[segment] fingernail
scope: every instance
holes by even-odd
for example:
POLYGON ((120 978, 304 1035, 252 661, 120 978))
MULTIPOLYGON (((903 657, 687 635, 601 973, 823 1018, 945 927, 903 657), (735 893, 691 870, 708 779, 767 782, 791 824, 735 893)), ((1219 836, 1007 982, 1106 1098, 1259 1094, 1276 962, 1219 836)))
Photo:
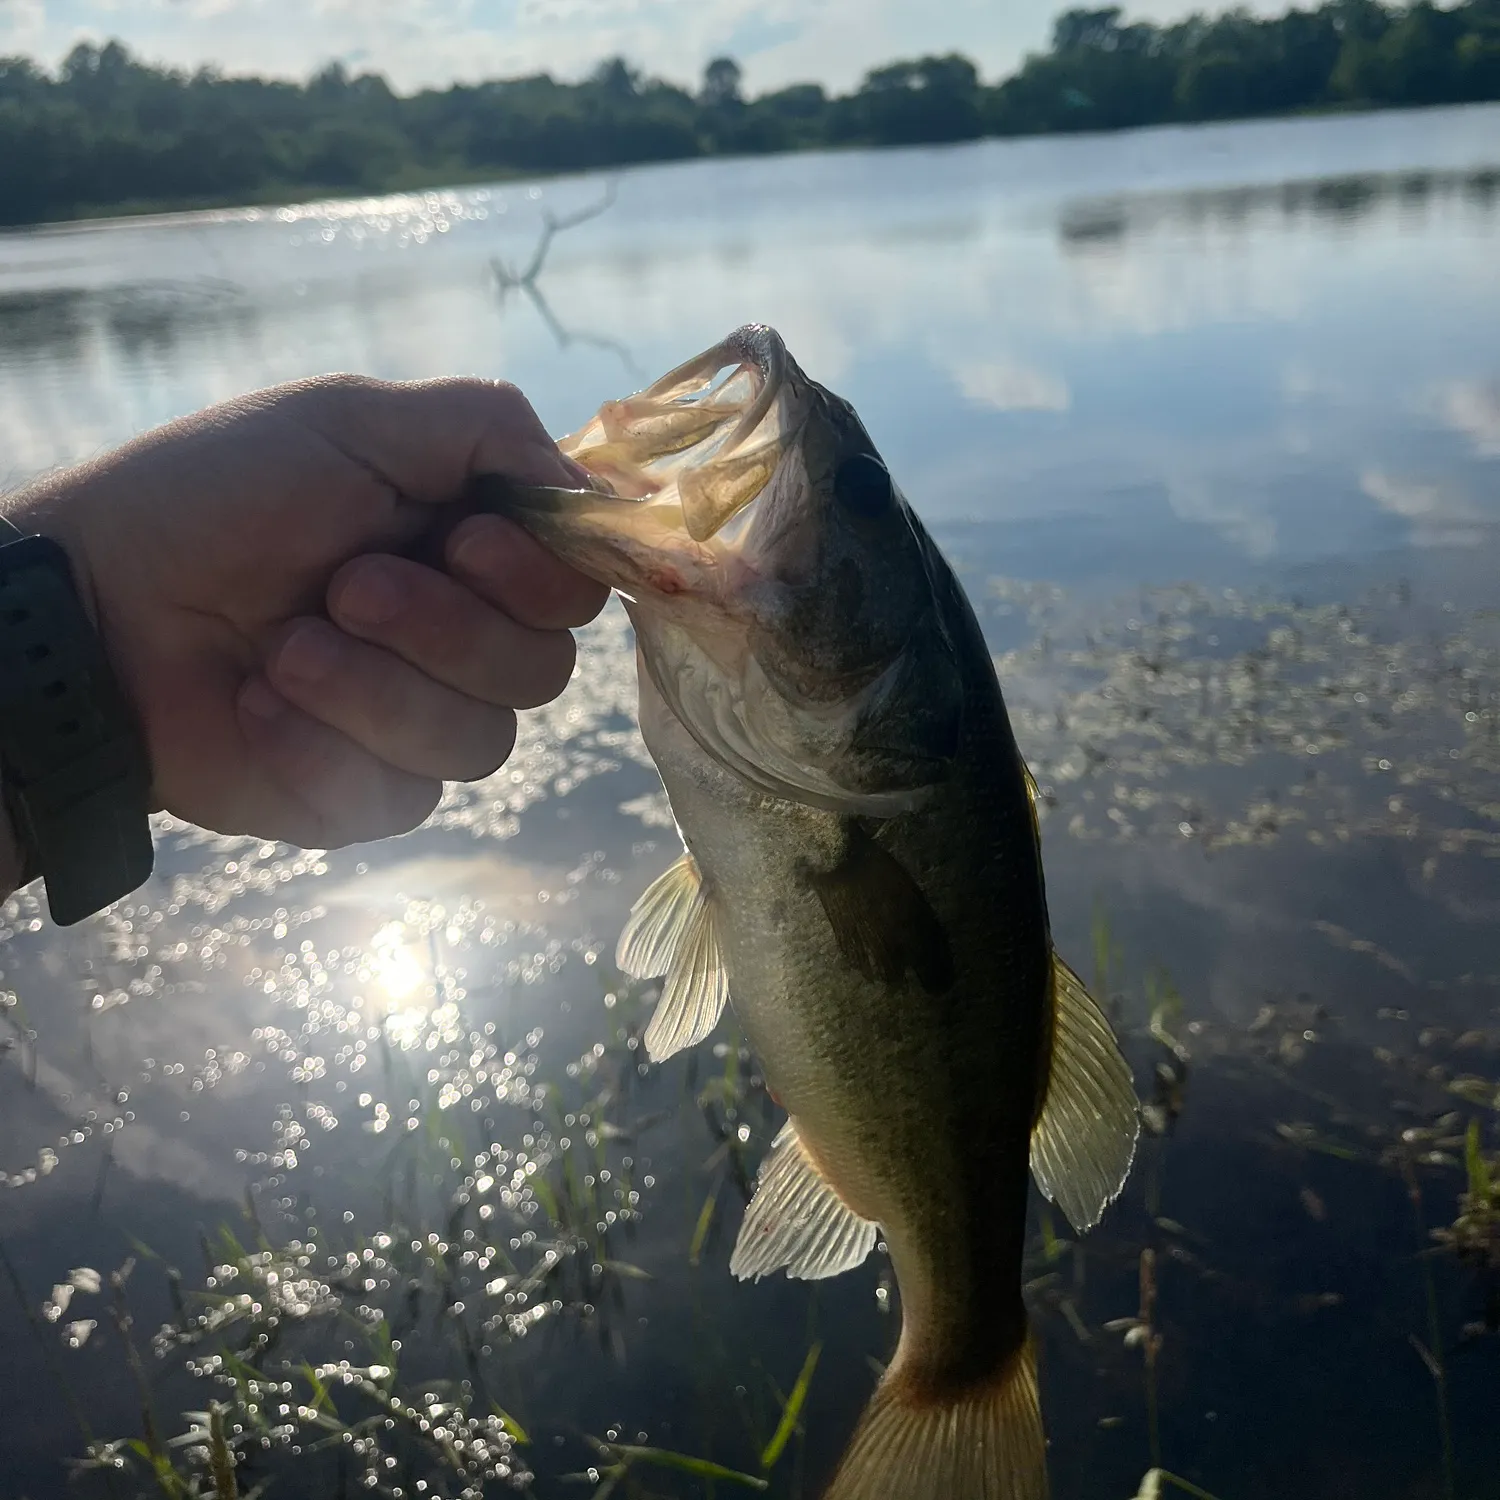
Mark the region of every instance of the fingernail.
POLYGON ((269 722, 281 716, 290 705, 261 678, 255 677, 248 680, 240 694, 239 703, 242 710, 257 719, 269 722))
POLYGON ((406 591, 392 568, 382 563, 368 562, 355 572, 338 596, 338 612, 357 624, 372 626, 388 623, 400 613, 406 602, 406 591))
POLYGON ((590 471, 577 461, 565 455, 560 455, 563 466, 576 482, 579 488, 589 488, 593 486, 594 481, 590 471))
POLYGON ((466 536, 459 542, 454 554, 454 562, 461 569, 474 575, 493 576, 504 569, 511 555, 510 549, 502 538, 496 536, 491 528, 486 527, 466 536))
POLYGON ((310 683, 318 682, 330 674, 336 666, 341 654, 341 644, 336 629, 321 622, 311 620, 298 625, 282 647, 277 660, 279 670, 289 676, 310 683))

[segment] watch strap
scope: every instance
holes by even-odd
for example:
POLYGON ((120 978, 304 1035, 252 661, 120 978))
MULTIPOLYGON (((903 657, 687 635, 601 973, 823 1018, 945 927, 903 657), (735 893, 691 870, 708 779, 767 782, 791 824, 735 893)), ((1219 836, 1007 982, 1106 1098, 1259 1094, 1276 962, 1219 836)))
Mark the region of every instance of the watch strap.
POLYGON ((23 880, 44 877, 49 911, 58 925, 72 925, 139 887, 151 874, 154 853, 149 824, 151 776, 143 739, 77 593, 66 552, 48 537, 21 534, 7 521, 3 525, 19 538, 0 546, 0 779, 21 856, 23 880))

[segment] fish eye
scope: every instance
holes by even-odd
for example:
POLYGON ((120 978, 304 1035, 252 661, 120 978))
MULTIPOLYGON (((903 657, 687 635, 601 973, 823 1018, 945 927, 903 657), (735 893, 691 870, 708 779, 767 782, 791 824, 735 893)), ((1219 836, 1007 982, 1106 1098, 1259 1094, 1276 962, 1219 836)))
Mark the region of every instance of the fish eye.
POLYGON ((873 519, 886 513, 894 503, 894 492, 890 476, 884 465, 872 453, 860 452, 841 462, 834 476, 834 492, 839 504, 858 517, 873 519))

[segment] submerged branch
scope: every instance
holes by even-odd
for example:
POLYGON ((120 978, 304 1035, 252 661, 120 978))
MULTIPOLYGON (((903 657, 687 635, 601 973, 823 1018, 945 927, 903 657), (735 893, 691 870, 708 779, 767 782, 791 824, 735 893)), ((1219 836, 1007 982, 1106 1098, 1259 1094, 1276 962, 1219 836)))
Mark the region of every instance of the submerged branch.
POLYGON ((625 344, 608 336, 569 328, 558 319, 539 288, 531 283, 525 283, 522 288, 561 348, 565 349, 574 343, 582 343, 608 351, 616 355, 634 379, 644 381, 644 374, 625 344))
POLYGON ((643 373, 625 344, 608 336, 568 327, 555 313, 537 283, 554 239, 560 233, 578 226, 605 213, 616 202, 619 184, 611 179, 599 201, 566 215, 557 215, 544 208, 542 232, 530 260, 524 269, 518 272, 498 256, 491 257, 490 264, 502 303, 508 294, 516 289, 524 292, 562 350, 579 343, 603 349, 617 356, 634 379, 644 380, 643 373))
POLYGON ((528 288, 533 286, 542 269, 556 235, 601 215, 614 204, 618 191, 617 181, 612 179, 606 185, 604 194, 598 202, 567 215, 558 216, 545 208, 542 213, 543 228, 530 261, 523 271, 517 272, 498 256, 492 257, 490 262, 493 273, 502 290, 519 287, 528 288))

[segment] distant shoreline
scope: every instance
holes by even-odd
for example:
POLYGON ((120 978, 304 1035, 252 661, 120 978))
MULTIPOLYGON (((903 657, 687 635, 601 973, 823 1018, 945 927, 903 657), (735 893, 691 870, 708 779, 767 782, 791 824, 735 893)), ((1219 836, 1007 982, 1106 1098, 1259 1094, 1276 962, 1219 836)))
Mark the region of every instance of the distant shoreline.
POLYGON ((835 96, 808 82, 749 99, 740 92, 741 69, 727 56, 709 62, 696 92, 648 76, 621 58, 607 59, 583 82, 564 84, 545 74, 397 95, 382 77, 331 65, 303 84, 175 70, 141 62, 119 43, 77 45, 54 75, 24 58, 0 58, 0 227, 37 230, 60 226, 550 179, 690 160, 940 145, 1463 106, 1500 101, 1500 19, 1491 0, 1461 0, 1450 8, 1366 0, 1329 0, 1318 8, 1260 19, 1237 11, 1164 25, 1128 21, 1119 8, 1066 11, 1056 19, 1050 50, 1028 57, 1015 75, 987 84, 969 59, 956 54, 900 60, 871 71, 853 93, 835 96))
MULTIPOLYGON (((1059 138, 1081 140, 1246 125, 1271 125, 1332 119, 1377 118, 1393 114, 1422 115, 1453 111, 1495 109, 1500 101, 1477 101, 1462 104, 1369 108, 1353 107, 1215 121, 1171 122, 1090 132, 1039 132, 1030 136, 980 137, 973 140, 922 145, 807 147, 775 153, 731 153, 630 163, 622 167, 559 170, 551 173, 481 174, 360 191, 298 187, 257 198, 130 206, 112 205, 66 218, 26 224, 0 224, 0 245, 8 238, 44 234, 60 236, 99 228, 179 225, 196 220, 216 223, 221 215, 237 217, 281 209, 305 210, 322 202, 346 202, 429 193, 441 193, 627 174, 642 169, 719 161, 763 160, 776 157, 834 156, 875 151, 945 150, 1008 141, 1020 142, 1059 138)), ((1493 159, 1458 168, 1442 169, 1440 175, 1458 180, 1500 178, 1500 140, 1497 136, 1493 159)), ((1393 168, 1354 175, 1398 179, 1421 168, 1393 168)))
MULTIPOLYGON (((490 172, 430 181, 421 180, 361 191, 304 184, 287 185, 280 191, 268 186, 264 194, 247 196, 110 204, 83 208, 69 217, 25 223, 0 224, 0 243, 8 236, 46 232, 64 233, 76 229, 174 222, 197 218, 304 207, 312 203, 454 191, 527 182, 565 180, 569 178, 598 175, 600 169, 502 175, 490 172)), ((671 164, 666 162, 638 162, 629 167, 671 164)), ((624 172, 627 168, 603 169, 624 172)), ((715 158, 685 158, 696 161, 715 158)))

